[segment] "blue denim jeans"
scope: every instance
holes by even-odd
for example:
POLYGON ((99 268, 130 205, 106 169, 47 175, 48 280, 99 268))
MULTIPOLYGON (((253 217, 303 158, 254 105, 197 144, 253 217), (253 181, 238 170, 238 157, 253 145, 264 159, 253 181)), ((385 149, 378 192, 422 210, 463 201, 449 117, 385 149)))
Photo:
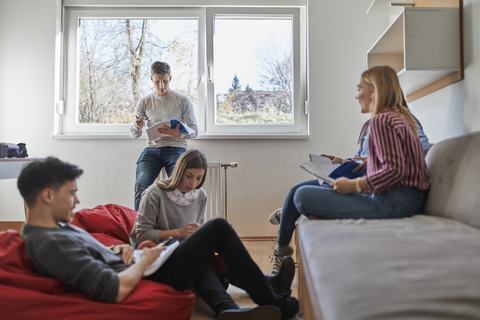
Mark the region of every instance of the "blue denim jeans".
POLYGON ((413 187, 397 186, 382 192, 378 195, 358 194, 352 194, 344 195, 340 194, 331 188, 319 185, 317 180, 309 180, 301 183, 293 187, 286 196, 282 212, 278 237, 278 244, 284 246, 289 244, 295 228, 295 222, 301 214, 308 216, 313 215, 323 219, 382 219, 403 218, 418 214, 422 212, 426 196, 426 192, 413 187))
POLYGON ((164 167, 168 176, 172 174, 177 160, 186 150, 185 148, 171 147, 162 147, 160 148, 146 148, 140 155, 137 161, 135 189, 135 201, 134 205, 136 210, 138 211, 142 192, 154 182, 163 167, 164 167))

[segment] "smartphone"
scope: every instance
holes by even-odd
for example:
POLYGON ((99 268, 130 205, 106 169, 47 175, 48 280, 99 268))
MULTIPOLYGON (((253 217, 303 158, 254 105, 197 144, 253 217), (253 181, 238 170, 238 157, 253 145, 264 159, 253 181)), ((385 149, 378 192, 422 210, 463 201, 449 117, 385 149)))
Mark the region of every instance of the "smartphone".
POLYGON ((170 236, 168 237, 157 245, 156 247, 158 248, 164 246, 166 246, 172 243, 173 241, 173 237, 170 236))

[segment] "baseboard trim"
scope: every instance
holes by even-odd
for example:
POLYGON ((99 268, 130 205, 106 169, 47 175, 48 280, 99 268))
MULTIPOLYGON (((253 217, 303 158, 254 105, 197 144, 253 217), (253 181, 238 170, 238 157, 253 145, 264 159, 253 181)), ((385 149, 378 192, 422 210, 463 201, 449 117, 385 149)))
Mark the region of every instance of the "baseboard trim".
POLYGON ((12 229, 17 231, 20 232, 25 222, 23 221, 1 221, 0 224, 0 232, 8 229, 12 229))
POLYGON ((242 236, 239 238, 243 241, 276 241, 277 239, 277 237, 275 236, 242 236))

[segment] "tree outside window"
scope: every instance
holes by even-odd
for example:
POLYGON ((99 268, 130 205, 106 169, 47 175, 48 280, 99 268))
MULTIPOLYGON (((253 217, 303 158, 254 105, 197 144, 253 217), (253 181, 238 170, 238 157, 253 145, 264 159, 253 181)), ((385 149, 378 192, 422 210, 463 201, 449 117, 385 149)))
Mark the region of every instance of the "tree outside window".
POLYGON ((80 73, 79 90, 79 122, 85 124, 130 124, 134 118, 135 106, 139 99, 152 91, 152 85, 150 79, 150 65, 156 60, 168 62, 172 69, 172 86, 174 90, 189 97, 193 104, 197 104, 197 68, 198 24, 196 19, 81 19, 79 30, 80 73))

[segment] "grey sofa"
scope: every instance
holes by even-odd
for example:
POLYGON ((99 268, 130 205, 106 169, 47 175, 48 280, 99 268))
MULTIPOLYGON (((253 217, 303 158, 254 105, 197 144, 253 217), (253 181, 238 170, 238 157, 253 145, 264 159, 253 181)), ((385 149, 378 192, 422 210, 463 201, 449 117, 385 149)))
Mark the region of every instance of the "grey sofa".
POLYGON ((297 229, 297 259, 299 263, 299 296, 304 319, 344 320, 381 319, 480 319, 480 131, 437 143, 430 150, 426 159, 429 170, 431 185, 423 215, 402 219, 380 220, 301 220, 297 229))

